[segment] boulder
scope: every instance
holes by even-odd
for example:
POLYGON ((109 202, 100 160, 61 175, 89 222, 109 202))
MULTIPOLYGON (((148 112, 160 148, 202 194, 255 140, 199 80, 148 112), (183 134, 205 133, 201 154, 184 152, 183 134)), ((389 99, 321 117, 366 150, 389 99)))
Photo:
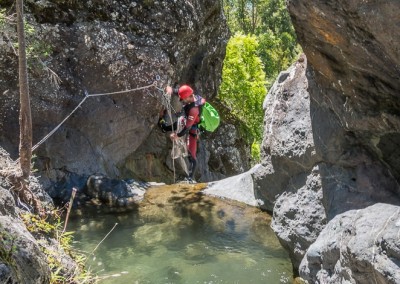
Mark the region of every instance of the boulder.
POLYGON ((0 230, 1 252, 0 275, 0 283, 7 283, 15 284, 20 283, 30 283, 35 284, 50 283, 50 269, 45 256, 41 250, 37 242, 31 234, 27 230, 22 222, 15 218, 4 216, 0 216, 0 230))
MULTIPOLYGON (((98 173, 114 178, 139 178, 131 172, 143 168, 152 170, 147 175, 160 181, 172 175, 167 160, 170 151, 168 137, 155 127, 163 107, 163 88, 167 85, 190 83, 197 93, 210 100, 216 96, 221 78, 222 65, 229 33, 219 1, 135 1, 117 1, 26 1, 26 18, 35 29, 27 41, 38 44, 37 55, 41 61, 32 59, 29 77, 33 125, 33 145, 37 144, 43 137, 47 138, 35 151, 41 181, 51 186, 62 177, 71 173, 85 177, 98 173), (55 129, 55 133, 49 137, 45 136, 55 129), (134 90, 126 93, 118 93, 125 90, 134 90), (58 125, 66 118, 65 124, 58 125)), ((0 40, 0 130, 0 144, 11 153, 13 159, 17 158, 18 144, 18 116, 19 102, 17 58, 8 40, 0 40)), ((177 98, 171 101, 175 111, 179 111, 180 105, 177 98)), ((219 173, 204 175, 204 179, 220 176, 221 169, 219 173)), ((10 29, 9 40, 16 41, 16 34, 10 29)), ((6 1, 4 5, 12 7, 12 1, 6 1)))
POLYGON ((261 207, 273 212, 274 217, 272 226, 283 246, 288 250, 291 257, 295 274, 297 274, 299 265, 307 249, 316 239, 326 223, 337 215, 349 210, 365 208, 378 202, 393 204, 400 204, 399 183, 391 173, 392 169, 381 159, 370 151, 353 132, 348 132, 326 102, 318 101, 323 90, 313 69, 304 55, 285 72, 282 72, 270 90, 264 102, 265 114, 264 138, 262 145, 262 165, 253 172, 255 199, 261 199, 264 203, 261 207))
POLYGON ((256 172, 261 165, 256 165, 250 170, 239 175, 237 175, 217 181, 208 183, 207 188, 203 190, 205 194, 222 198, 225 198, 237 201, 253 206, 260 207, 263 205, 263 201, 259 199, 256 199, 254 191, 254 182, 253 173, 256 172))
POLYGON ((278 197, 275 203, 273 214, 273 220, 271 226, 283 247, 288 251, 291 258, 295 274, 296 274, 301 261, 310 245, 312 245, 327 222, 326 217, 325 209, 323 205, 323 192, 321 188, 321 174, 317 165, 309 175, 305 174, 296 179, 292 179, 293 188, 297 190, 288 191, 278 197))
MULTIPOLYGON (((383 1, 341 0, 332 2, 293 0, 288 2, 288 6, 298 38, 309 63, 309 91, 311 99, 312 125, 317 152, 328 165, 324 170, 329 178, 324 181, 326 193, 349 191, 364 195, 363 200, 372 195, 375 202, 387 202, 399 205, 400 189, 399 152, 396 147, 400 142, 400 99, 399 95, 400 85, 400 52, 398 48, 400 44, 400 32, 398 28, 400 18, 397 11, 400 7, 399 1, 383 1)), ((366 207, 362 200, 355 205, 343 201, 341 208, 333 208, 329 218, 350 209, 366 207)))
MULTIPOLYGON (((396 11, 400 8, 400 3, 395 1, 388 2, 355 0, 323 1, 289 0, 288 7, 299 41, 305 54, 286 72, 281 73, 265 100, 265 124, 262 148, 262 166, 255 175, 255 196, 263 200, 265 209, 275 211, 272 225, 284 247, 290 252, 296 273, 305 253, 327 223, 344 212, 366 208, 377 203, 400 205, 399 151, 395 145, 400 145, 400 119, 398 115, 400 111, 400 76, 399 29, 400 17, 396 11)), ((321 273, 316 264, 307 277, 315 284, 316 274, 321 273)), ((357 273, 357 267, 350 267, 348 273, 357 273)))
POLYGON ((111 179, 104 176, 98 175, 93 175, 88 178, 87 182, 87 186, 84 191, 86 195, 90 198, 96 199, 100 201, 111 208, 120 207, 133 208, 137 207, 138 202, 142 200, 145 192, 146 188, 150 187, 150 184, 144 183, 139 183, 132 180, 127 182, 122 180, 115 179, 111 179))
POLYGON ((318 85, 316 75, 305 56, 301 56, 297 62, 285 72, 281 73, 265 99, 265 119, 264 138, 262 146, 262 165, 253 173, 255 198, 264 201, 262 207, 273 212, 274 217, 272 225, 282 244, 290 253, 296 275, 298 267, 308 248, 316 239, 326 223, 337 215, 352 209, 361 209, 379 202, 391 204, 400 204, 399 186, 397 181, 386 164, 361 144, 355 135, 346 131, 342 126, 334 112, 330 111, 325 102, 318 102, 312 95, 318 96, 317 87, 322 88, 318 85))
POLYGON ((400 244, 399 240, 400 214, 400 206, 378 203, 364 209, 348 211, 333 218, 322 231, 317 239, 309 248, 300 266, 300 276, 310 283, 384 283, 400 283, 400 244))
POLYGON ((310 97, 308 91, 308 81, 306 77, 307 63, 307 58, 303 55, 297 62, 286 71, 281 73, 264 100, 265 120, 263 139, 261 147, 262 165, 255 174, 255 188, 257 198, 261 199, 265 201, 264 208, 272 212, 277 196, 285 191, 294 189, 291 183, 291 179, 303 174, 311 171, 315 164, 319 162, 320 158, 317 154, 315 149, 313 133, 311 126, 312 114, 310 110, 310 97))

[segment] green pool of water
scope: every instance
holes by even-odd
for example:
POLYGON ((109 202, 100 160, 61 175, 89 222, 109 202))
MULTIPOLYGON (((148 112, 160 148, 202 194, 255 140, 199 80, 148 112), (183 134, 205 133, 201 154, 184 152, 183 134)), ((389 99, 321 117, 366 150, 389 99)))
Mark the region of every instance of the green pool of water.
POLYGON ((68 225, 68 230, 75 231, 75 247, 90 254, 96 248, 94 254, 90 256, 87 262, 91 270, 102 278, 101 283, 123 284, 134 283, 275 283, 292 283, 292 268, 288 255, 280 245, 276 237, 270 227, 260 215, 268 213, 257 213, 257 216, 246 214, 239 208, 230 208, 227 203, 227 208, 215 210, 212 219, 190 211, 173 209, 173 215, 163 212, 164 208, 156 209, 160 216, 153 219, 149 213, 143 214, 139 212, 120 214, 109 214, 97 212, 91 214, 85 213, 83 217, 73 217, 68 225), (119 223, 104 241, 98 245, 116 223, 119 223))

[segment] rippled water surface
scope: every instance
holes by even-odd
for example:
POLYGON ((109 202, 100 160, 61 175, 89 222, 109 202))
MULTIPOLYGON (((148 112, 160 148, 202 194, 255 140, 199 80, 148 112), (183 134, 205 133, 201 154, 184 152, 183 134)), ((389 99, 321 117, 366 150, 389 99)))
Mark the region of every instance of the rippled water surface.
POLYGON ((283 249, 268 224, 269 216, 261 211, 203 197, 180 189, 184 193, 184 197, 166 195, 166 199, 150 202, 137 212, 120 214, 92 213, 85 213, 83 217, 72 218, 68 226, 69 230, 75 231, 75 248, 91 253, 117 222, 118 224, 105 240, 101 243, 88 261, 91 270, 104 278, 100 283, 156 283, 292 283, 291 264, 287 254, 283 249))

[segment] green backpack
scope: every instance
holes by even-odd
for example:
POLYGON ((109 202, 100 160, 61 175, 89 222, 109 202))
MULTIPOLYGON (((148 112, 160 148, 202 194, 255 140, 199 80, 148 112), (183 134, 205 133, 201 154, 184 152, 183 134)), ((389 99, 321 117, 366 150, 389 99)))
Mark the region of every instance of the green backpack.
POLYGON ((202 106, 201 115, 201 122, 200 120, 199 126, 207 131, 213 132, 218 127, 220 122, 220 118, 218 113, 216 109, 210 104, 208 102, 204 102, 206 103, 202 106))

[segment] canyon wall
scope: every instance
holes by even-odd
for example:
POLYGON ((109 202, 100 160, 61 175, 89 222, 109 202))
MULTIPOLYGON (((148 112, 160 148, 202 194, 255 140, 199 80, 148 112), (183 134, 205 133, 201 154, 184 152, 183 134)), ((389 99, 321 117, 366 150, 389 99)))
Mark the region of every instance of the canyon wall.
POLYGON ((400 242, 393 232, 398 231, 398 214, 400 210, 400 178, 399 174, 400 116, 400 17, 397 12, 400 8, 399 1, 316 1, 292 0, 287 3, 298 38, 304 53, 294 65, 280 75, 265 100, 265 125, 261 165, 253 175, 255 197, 264 201, 264 208, 273 212, 274 216, 272 226, 283 244, 290 253, 295 271, 311 283, 398 283, 400 275, 400 242), (379 214, 386 209, 388 214, 379 214))
MULTIPOLYGON (((167 134, 162 133, 157 126, 158 118, 164 107, 162 103, 163 89, 168 85, 191 84, 197 93, 212 101, 216 95, 221 79, 221 72, 229 33, 219 1, 102 1, 29 1, 25 2, 26 21, 31 26, 27 33, 28 43, 29 78, 33 125, 33 146, 50 132, 79 105, 87 95, 109 93, 146 87, 127 93, 88 97, 57 131, 35 150, 35 166, 44 184, 52 188, 56 181, 59 187, 83 186, 88 175, 101 174, 114 178, 173 182, 173 165, 170 156, 172 145, 167 134)), ((13 45, 17 40, 15 30, 11 27, 0 35, 0 144, 16 159, 18 154, 19 134, 19 99, 17 57, 13 45)), ((214 180, 242 172, 249 168, 244 144, 232 125, 224 125, 216 133, 205 135, 200 142, 199 167, 197 179, 204 181, 214 180)), ((172 102, 173 112, 180 110, 181 105, 176 97, 172 102)), ((2 6, 8 11, 13 9, 13 1, 3 1, 2 6)), ((178 177, 184 172, 177 166, 178 177)))

